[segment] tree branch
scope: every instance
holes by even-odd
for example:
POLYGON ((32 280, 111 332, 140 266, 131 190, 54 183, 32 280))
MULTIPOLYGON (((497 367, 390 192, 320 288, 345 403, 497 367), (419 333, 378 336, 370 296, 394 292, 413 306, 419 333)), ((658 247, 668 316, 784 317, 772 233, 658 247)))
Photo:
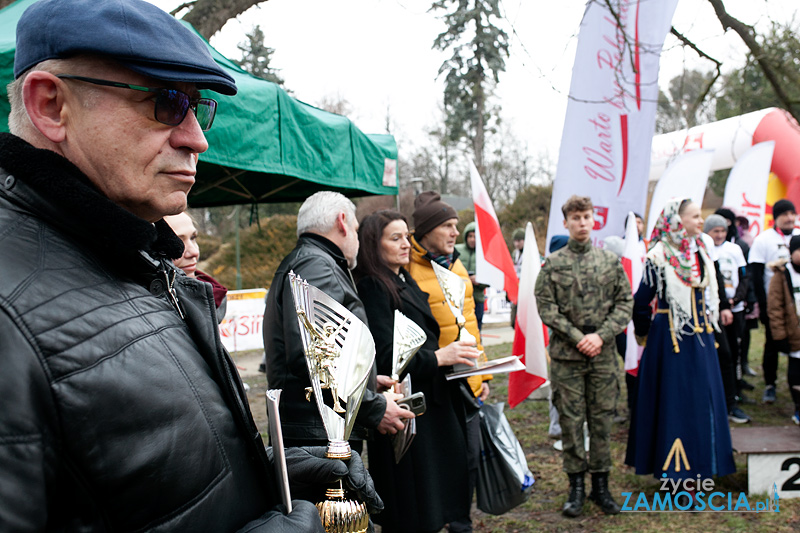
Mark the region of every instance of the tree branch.
POLYGON ((236 17, 253 6, 268 0, 227 0, 223 3, 218 0, 195 0, 192 2, 187 2, 184 6, 188 5, 192 8, 182 19, 192 24, 197 31, 207 40, 224 26, 227 21, 236 17))
POLYGON ((707 59, 711 61, 715 64, 715 73, 712 79, 707 84, 703 92, 700 94, 692 107, 692 114, 696 114, 696 111, 707 97, 716 81, 722 74, 721 69, 722 63, 714 58, 710 56, 699 48, 691 41, 673 27, 671 27, 671 33, 681 41, 685 45, 689 47, 696 52, 699 56, 707 59))
POLYGON ((800 122, 800 113, 784 89, 778 74, 775 70, 755 37, 755 32, 752 26, 747 25, 730 15, 726 10, 722 0, 709 0, 724 30, 731 29, 738 34, 753 55, 773 89, 778 99, 795 120, 800 122))

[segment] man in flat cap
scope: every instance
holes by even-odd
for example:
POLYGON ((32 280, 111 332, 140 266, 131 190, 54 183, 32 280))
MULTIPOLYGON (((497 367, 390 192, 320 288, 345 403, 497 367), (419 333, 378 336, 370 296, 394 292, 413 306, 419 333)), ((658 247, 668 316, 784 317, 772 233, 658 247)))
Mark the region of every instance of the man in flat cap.
MULTIPOLYGON (((236 84, 212 59, 203 41, 168 14, 142 0, 43 0, 31 6, 18 21, 14 82, 9 85, 11 134, 0 134, 0 453, 0 529, 7 531, 323 531, 315 506, 297 499, 290 514, 281 505, 272 462, 254 423, 235 366, 219 341, 211 286, 181 274, 168 259, 180 256, 182 244, 162 218, 185 210, 199 154, 209 148, 204 135, 214 119, 217 102, 198 93, 202 88, 233 96, 236 84)), ((303 497, 303 488, 342 477, 374 509, 381 505, 357 456, 349 464, 318 458, 321 449, 288 449, 290 479, 302 480, 305 486, 293 485, 293 496, 303 497)))

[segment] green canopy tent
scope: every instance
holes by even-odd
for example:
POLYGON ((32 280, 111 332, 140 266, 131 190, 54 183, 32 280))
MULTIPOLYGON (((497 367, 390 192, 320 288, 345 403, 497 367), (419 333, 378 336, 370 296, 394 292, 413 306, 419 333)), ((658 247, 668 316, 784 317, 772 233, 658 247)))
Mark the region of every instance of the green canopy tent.
MULTIPOLYGON (((197 180, 189 196, 189 205, 193 207, 301 201, 317 190, 335 190, 348 196, 397 195, 396 144, 392 135, 368 135, 363 133, 347 118, 318 109, 293 98, 277 85, 252 76, 208 45, 213 59, 235 79, 240 92, 234 97, 208 93, 220 103, 214 125, 206 134, 210 146, 208 151, 200 155, 197 180)), ((0 11, 0 116, 8 117, 9 107, 5 86, 13 80, 16 24, 20 16, 34 0, 19 0, 0 11)), ((1 119, 0 131, 8 131, 7 120, 1 119)))

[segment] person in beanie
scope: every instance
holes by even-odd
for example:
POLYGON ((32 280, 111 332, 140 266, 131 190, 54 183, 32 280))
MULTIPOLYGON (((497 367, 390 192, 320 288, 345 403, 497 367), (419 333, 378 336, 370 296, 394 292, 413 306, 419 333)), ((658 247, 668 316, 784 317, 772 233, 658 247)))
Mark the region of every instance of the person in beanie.
POLYGON ((735 367, 740 355, 739 341, 744 325, 744 301, 747 294, 746 262, 741 247, 727 240, 728 222, 724 217, 715 214, 708 217, 704 224, 704 231, 713 241, 713 250, 708 250, 714 259, 720 274, 718 278, 720 309, 725 309, 724 302, 729 305, 731 322, 726 324, 724 318, 720 320, 725 338, 715 332, 715 337, 719 346, 717 350, 726 398, 726 402, 730 420, 735 423, 747 423, 751 419, 736 405, 737 387, 735 367))
POLYGON ((612 253, 592 246, 593 206, 590 198, 572 195, 562 207, 565 228, 570 232, 567 246, 547 258, 536 280, 535 294, 540 316, 553 333, 549 348, 554 403, 560 416, 563 446, 563 468, 569 477, 570 493, 561 513, 574 518, 581 514, 585 498, 584 476, 588 469, 592 475, 592 491, 589 497, 607 514, 617 514, 621 510, 609 491, 608 480, 611 467, 610 434, 619 388, 615 336, 624 330, 632 316, 632 298, 630 284, 618 258, 612 253), (584 421, 588 421, 590 436, 589 459, 587 463, 583 431, 584 421))
POLYGON ((765 265, 777 260, 790 258, 789 241, 793 235, 800 234, 800 230, 795 228, 796 212, 794 204, 790 200, 782 199, 775 202, 773 209, 774 227, 761 232, 755 239, 748 258, 751 266, 753 283, 759 308, 759 318, 765 326, 765 342, 763 354, 763 368, 765 384, 765 388, 762 399, 763 403, 774 403, 776 399, 776 390, 775 385, 777 377, 778 357, 778 351, 772 339, 766 300, 766 292, 774 272, 765 265))
POLYGON ((476 236, 475 232, 476 222, 469 222, 464 229, 464 241, 460 244, 456 244, 456 249, 462 262, 467 270, 473 287, 473 297, 475 304, 475 313, 478 323, 479 330, 481 330, 485 303, 485 290, 489 285, 477 283, 476 278, 476 236))
MULTIPOLYGON (((457 229, 458 215, 454 208, 441 200, 440 195, 434 191, 424 191, 415 200, 413 218, 414 232, 411 238, 411 260, 407 270, 421 290, 428 294, 428 302, 439 327, 439 347, 444 348, 457 339, 459 329, 430 263, 435 262, 459 275, 466 283, 466 295, 462 312, 466 320, 465 327, 477 340, 477 349, 483 352, 473 298, 473 287, 467 270, 459 258, 459 252, 455 249, 456 239, 460 233, 457 229)), ((460 389, 465 398, 466 414, 467 453, 469 475, 469 496, 470 502, 476 484, 480 449, 480 427, 478 413, 481 402, 485 401, 489 393, 488 381, 492 377, 480 375, 458 380, 460 389)), ((450 522, 449 532, 472 532, 471 520, 468 514, 461 518, 450 522)), ((487 358, 482 354, 481 358, 484 362, 487 358)), ((461 341, 470 346, 467 341, 461 341)))
POLYGON ((787 380, 794 406, 794 414, 791 421, 800 426, 800 321, 798 313, 800 309, 800 235, 791 236, 789 245, 790 259, 781 258, 768 264, 769 268, 776 274, 772 277, 768 290, 767 302, 771 335, 776 348, 779 352, 788 354, 787 380))

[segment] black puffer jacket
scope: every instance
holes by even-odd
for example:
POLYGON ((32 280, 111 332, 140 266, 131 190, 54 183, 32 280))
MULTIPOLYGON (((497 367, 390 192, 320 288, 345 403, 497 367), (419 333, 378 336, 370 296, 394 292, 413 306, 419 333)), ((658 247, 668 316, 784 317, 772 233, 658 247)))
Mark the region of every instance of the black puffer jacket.
MULTIPOLYGON (((291 271, 321 290, 352 312, 366 324, 367 320, 366 313, 348 269, 346 260, 340 249, 328 239, 312 233, 305 233, 299 237, 296 247, 279 265, 268 293, 264 317, 263 331, 266 360, 267 379, 270 387, 283 389, 280 406, 283 431, 286 439, 328 441, 316 403, 305 400, 305 388, 311 386, 288 276, 291 271)), ((373 364, 366 392, 356 419, 357 423, 351 434, 351 439, 363 439, 368 437, 368 429, 375 429, 380 422, 386 409, 386 401, 383 395, 375 393, 377 372, 373 364)))
POLYGON ((0 417, 0 528, 4 531, 234 531, 265 514, 278 500, 265 450, 251 416, 234 365, 220 343, 210 285, 179 275, 173 285, 186 320, 181 318, 165 290, 164 277, 176 272, 166 260, 182 244, 163 221, 154 226, 123 210, 101 195, 77 168, 53 152, 35 149, 12 134, 0 134, 0 417))

